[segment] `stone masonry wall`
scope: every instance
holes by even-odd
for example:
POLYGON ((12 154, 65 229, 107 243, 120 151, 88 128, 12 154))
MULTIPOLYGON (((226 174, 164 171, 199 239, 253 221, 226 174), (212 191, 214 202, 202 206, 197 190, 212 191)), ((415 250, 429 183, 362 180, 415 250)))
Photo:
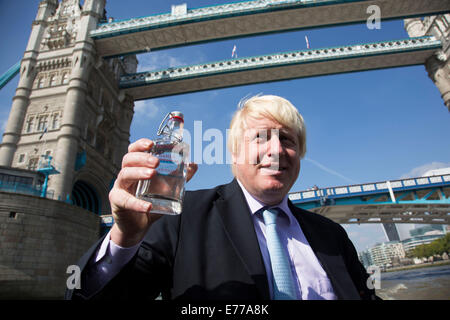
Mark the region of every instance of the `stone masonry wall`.
POLYGON ((68 266, 76 264, 79 259, 90 246, 99 238, 100 222, 99 216, 81 208, 58 201, 33 196, 0 192, 0 299, 62 299, 66 288, 66 282, 70 274, 66 273, 68 266))

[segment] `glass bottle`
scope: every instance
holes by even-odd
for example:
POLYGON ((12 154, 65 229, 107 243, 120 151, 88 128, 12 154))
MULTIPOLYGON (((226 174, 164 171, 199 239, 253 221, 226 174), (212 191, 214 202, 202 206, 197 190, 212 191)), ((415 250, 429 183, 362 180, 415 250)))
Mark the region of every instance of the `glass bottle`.
POLYGON ((151 202, 152 206, 151 212, 160 214, 177 215, 181 213, 184 194, 187 168, 188 150, 188 145, 182 140, 184 121, 182 112, 174 111, 167 114, 161 123, 157 133, 161 138, 154 140, 154 145, 149 152, 158 158, 160 162, 156 169, 157 173, 151 179, 139 181, 136 192, 136 197, 143 200, 151 202))

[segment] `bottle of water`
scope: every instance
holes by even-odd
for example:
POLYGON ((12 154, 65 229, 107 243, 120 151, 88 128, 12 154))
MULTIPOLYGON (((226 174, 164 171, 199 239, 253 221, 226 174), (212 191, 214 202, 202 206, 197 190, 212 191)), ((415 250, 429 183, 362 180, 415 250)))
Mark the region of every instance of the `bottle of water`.
POLYGON ((181 213, 184 194, 187 168, 186 165, 188 157, 188 145, 182 139, 184 121, 182 112, 174 111, 167 114, 161 123, 157 135, 162 137, 155 140, 150 153, 158 158, 160 162, 156 170, 158 172, 151 179, 139 181, 136 192, 136 197, 152 203, 152 207, 151 212, 160 214, 177 215, 181 213))

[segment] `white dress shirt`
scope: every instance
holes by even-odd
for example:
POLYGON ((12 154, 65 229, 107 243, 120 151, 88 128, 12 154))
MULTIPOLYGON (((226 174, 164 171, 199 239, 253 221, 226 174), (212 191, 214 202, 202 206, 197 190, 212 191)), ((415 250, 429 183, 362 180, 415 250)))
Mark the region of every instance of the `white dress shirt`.
MULTIPOLYGON (((283 247, 287 247, 289 260, 296 290, 298 299, 309 300, 332 300, 337 299, 329 279, 309 244, 297 220, 293 215, 288 205, 288 198, 286 195, 280 204, 271 207, 277 207, 282 209, 285 214, 277 219, 277 232, 283 247)), ((261 214, 255 214, 266 205, 254 198, 243 186, 238 179, 238 182, 245 196, 247 202, 249 206, 267 274, 270 292, 272 297, 273 291, 272 272, 269 253, 267 247, 265 235, 265 226, 263 218, 261 214)))

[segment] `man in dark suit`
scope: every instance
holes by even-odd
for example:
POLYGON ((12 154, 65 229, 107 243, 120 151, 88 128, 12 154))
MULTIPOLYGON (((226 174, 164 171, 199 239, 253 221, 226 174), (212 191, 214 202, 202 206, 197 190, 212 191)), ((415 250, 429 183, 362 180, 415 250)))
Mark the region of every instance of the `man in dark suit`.
MULTIPOLYGON (((159 160, 145 152, 153 146, 150 140, 142 139, 130 145, 128 154, 124 156, 122 167, 110 195, 111 207, 115 222, 109 234, 92 247, 78 263, 82 271, 81 289, 66 291, 66 299, 107 298, 155 298, 161 293, 163 298, 212 300, 231 299, 376 299, 375 292, 367 287, 368 274, 360 263, 353 245, 340 225, 322 216, 297 208, 289 201, 287 196, 300 171, 300 160, 306 152, 306 132, 302 117, 288 100, 276 96, 256 96, 243 102, 230 124, 229 148, 233 161, 232 168, 235 179, 230 183, 210 189, 186 192, 182 213, 178 216, 162 216, 151 213, 151 203, 134 198, 137 180, 153 178, 159 160)), ((188 181, 198 168, 192 164, 188 171, 188 181)))

